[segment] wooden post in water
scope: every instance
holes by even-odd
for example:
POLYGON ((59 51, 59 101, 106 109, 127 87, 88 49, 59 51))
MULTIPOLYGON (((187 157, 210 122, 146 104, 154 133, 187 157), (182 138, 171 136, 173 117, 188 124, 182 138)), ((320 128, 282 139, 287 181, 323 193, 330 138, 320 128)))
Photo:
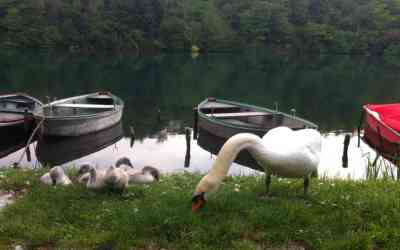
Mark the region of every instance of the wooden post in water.
POLYGON ((193 132, 193 139, 196 140, 197 140, 198 136, 198 115, 197 108, 195 108, 193 109, 194 113, 194 117, 193 132))
POLYGON ((29 133, 30 127, 30 120, 29 116, 28 111, 26 108, 24 111, 24 131, 27 135, 29 133))
POLYGON ((162 110, 158 109, 157 114, 157 119, 160 123, 161 119, 162 121, 161 116, 161 111, 162 110))
MULTIPOLYGON (((27 109, 25 109, 24 112, 24 133, 28 135, 31 131, 31 125, 30 127, 32 117, 30 117, 30 116, 27 109)), ((32 161, 31 160, 31 154, 29 146, 28 146, 26 150, 27 158, 28 162, 32 161)), ((28 141, 25 141, 25 143, 28 143, 28 141)))
POLYGON ((358 147, 360 147, 361 133, 362 126, 364 118, 364 113, 362 110, 361 115, 359 122, 359 125, 357 129, 358 135, 358 147))
POLYGON ((130 127, 129 125, 130 133, 130 147, 132 148, 134 144, 135 138, 135 131, 132 125, 130 127))
POLYGON ((31 157, 30 146, 28 145, 26 149, 27 161, 30 162, 31 162, 31 157))
POLYGON ((400 167, 398 164, 397 167, 397 181, 400 181, 400 167))
POLYGON ((348 149, 350 141, 350 135, 348 134, 345 135, 344 143, 342 159, 342 166, 343 168, 347 168, 348 166, 348 149))
POLYGON ((186 144, 186 149, 185 160, 184 167, 189 167, 190 163, 191 153, 191 129, 188 127, 185 128, 186 144))

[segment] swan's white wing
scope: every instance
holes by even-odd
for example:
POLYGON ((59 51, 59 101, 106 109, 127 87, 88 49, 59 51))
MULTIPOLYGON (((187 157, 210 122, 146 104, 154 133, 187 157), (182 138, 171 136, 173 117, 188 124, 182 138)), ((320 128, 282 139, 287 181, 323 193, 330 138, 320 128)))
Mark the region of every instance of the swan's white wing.
POLYGON ((265 153, 266 155, 264 164, 275 174, 286 177, 301 177, 307 175, 316 170, 319 162, 321 150, 321 136, 317 130, 307 129, 296 131, 294 131, 286 127, 279 127, 269 131, 263 138, 263 142, 265 149, 265 153))

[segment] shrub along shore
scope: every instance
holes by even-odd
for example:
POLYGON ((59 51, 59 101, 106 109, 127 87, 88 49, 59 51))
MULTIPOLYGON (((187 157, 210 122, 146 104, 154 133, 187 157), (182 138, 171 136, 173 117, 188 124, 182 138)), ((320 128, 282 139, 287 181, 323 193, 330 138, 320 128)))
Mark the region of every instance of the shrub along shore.
POLYGON ((101 0, 81 1, 59 0, 38 0, 26 1, 0 1, 0 45, 10 47, 24 47, 37 48, 60 47, 76 51, 116 50, 131 49, 138 52, 164 49, 169 50, 177 50, 195 48, 205 51, 228 51, 244 49, 246 45, 256 43, 294 49, 303 52, 361 54, 375 54, 389 56, 400 56, 400 4, 398 0, 365 0, 361 1, 343 0, 243 0, 239 1, 213 0, 202 1, 194 0, 151 0, 147 1, 129 0, 101 0))
MULTIPOLYGON (((52 249, 56 248, 79 249, 266 249, 397 249, 400 238, 400 183, 388 180, 353 181, 312 179, 309 198, 302 197, 302 180, 273 178, 272 197, 263 199, 260 195, 265 189, 263 178, 259 176, 228 177, 218 192, 210 198, 204 210, 197 214, 191 213, 191 195, 201 176, 197 174, 179 174, 164 176, 159 183, 148 186, 132 186, 122 194, 107 192, 96 192, 77 185, 66 187, 44 186, 38 180, 43 171, 17 170, 0 170, 0 190, 14 190, 19 198, 0 212, 0 248, 5 249, 19 245, 27 249, 52 249)), ((76 173, 69 173, 73 178, 76 173)))

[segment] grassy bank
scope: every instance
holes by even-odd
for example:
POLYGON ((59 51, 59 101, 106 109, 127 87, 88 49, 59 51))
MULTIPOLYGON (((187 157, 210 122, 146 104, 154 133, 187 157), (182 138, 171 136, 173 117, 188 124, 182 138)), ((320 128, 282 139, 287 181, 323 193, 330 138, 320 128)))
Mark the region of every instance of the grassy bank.
POLYGON ((40 185, 38 181, 40 174, 30 171, 9 170, 0 174, 6 176, 0 179, 0 189, 21 191, 27 190, 23 197, 0 213, 0 249, 16 245, 22 245, 32 249, 74 248, 103 249, 350 249, 398 249, 400 240, 400 184, 393 181, 370 181, 362 182, 313 180, 311 184, 311 193, 308 199, 301 199, 302 181, 287 180, 274 181, 272 186, 274 197, 266 199, 259 198, 258 194, 264 190, 263 179, 259 177, 239 177, 229 178, 215 196, 211 197, 205 209, 199 214, 191 214, 191 195, 200 176, 187 174, 164 177, 161 182, 153 185, 132 187, 124 194, 91 191, 76 185, 72 187, 52 187, 40 185))

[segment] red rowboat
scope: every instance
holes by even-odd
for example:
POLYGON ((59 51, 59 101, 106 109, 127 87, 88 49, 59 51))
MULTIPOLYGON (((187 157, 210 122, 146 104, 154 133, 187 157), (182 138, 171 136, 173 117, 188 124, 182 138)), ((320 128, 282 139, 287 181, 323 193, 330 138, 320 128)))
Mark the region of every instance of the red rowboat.
POLYGON ((363 126, 364 132, 363 139, 367 144, 373 148, 384 157, 396 164, 400 158, 400 103, 393 104, 384 104, 376 105, 368 104, 363 106, 363 126))

